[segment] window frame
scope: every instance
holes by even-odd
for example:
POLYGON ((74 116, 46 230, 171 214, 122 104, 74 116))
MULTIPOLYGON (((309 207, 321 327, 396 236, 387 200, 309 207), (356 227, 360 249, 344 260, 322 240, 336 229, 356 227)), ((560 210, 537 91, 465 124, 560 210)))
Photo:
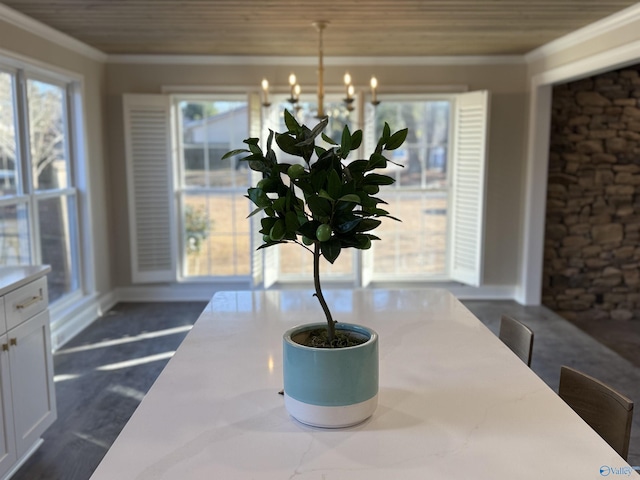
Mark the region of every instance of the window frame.
MULTIPOLYGON (((230 101, 245 102, 248 110, 247 114, 248 118, 247 132, 249 133, 251 124, 250 99, 246 93, 224 92, 220 93, 213 92, 199 93, 173 93, 169 95, 171 108, 173 154, 172 162, 173 168, 173 197, 175 217, 173 224, 178 226, 175 234, 176 250, 176 281, 180 283, 207 283, 231 285, 235 284, 250 285, 253 273, 252 267, 254 251, 252 241, 252 227, 249 223, 249 239, 250 243, 249 256, 249 273, 245 275, 204 275, 200 276, 186 275, 186 257, 183 253, 186 247, 183 233, 185 229, 184 216, 184 197, 197 192, 205 193, 214 191, 216 187, 187 187, 184 183, 184 157, 182 135, 182 119, 179 109, 180 103, 184 101, 201 102, 230 101)), ((229 194, 233 193, 234 188, 228 188, 229 194)), ((247 216, 250 212, 251 207, 247 206, 247 216)))
POLYGON ((91 275, 92 271, 87 254, 82 248, 90 243, 90 235, 81 216, 83 198, 81 194, 81 185, 86 185, 78 173, 87 167, 79 164, 85 161, 84 152, 84 129, 82 77, 71 73, 37 65, 0 54, 0 72, 7 73, 13 77, 12 87, 14 124, 16 140, 16 193, 12 195, 4 195, 0 197, 2 205, 24 205, 27 211, 27 220, 29 251, 29 264, 34 265, 42 264, 42 242, 39 224, 39 203, 54 198, 64 198, 71 199, 72 205, 66 205, 65 210, 70 213, 68 226, 70 263, 70 290, 51 302, 52 311, 64 310, 80 300, 93 285, 87 285, 87 280, 91 275), (68 182, 65 188, 45 190, 35 190, 33 182, 32 163, 29 133, 29 119, 27 91, 26 85, 29 80, 38 81, 59 87, 62 92, 63 124, 65 141, 64 152, 66 158, 65 169, 68 182))

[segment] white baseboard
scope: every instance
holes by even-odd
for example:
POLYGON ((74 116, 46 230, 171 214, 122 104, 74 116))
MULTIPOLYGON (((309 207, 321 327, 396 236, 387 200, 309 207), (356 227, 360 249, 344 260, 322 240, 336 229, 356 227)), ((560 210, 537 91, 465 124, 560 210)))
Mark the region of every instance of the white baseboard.
POLYGON ((73 304, 68 308, 61 310, 51 309, 51 341, 54 352, 82 331, 116 304, 118 300, 117 296, 113 291, 98 297, 94 295, 86 297, 80 301, 73 304))

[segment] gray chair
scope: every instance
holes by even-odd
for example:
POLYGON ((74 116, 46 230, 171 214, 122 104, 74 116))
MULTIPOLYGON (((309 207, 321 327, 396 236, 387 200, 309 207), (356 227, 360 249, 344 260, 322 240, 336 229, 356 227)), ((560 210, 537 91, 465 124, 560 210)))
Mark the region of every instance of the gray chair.
POLYGON ((628 453, 633 412, 633 401, 596 379, 576 370, 566 366, 562 366, 560 375, 559 396, 621 456, 626 460, 628 453))
POLYGON ((519 358, 529 366, 531 363, 532 353, 534 334, 532 330, 522 323, 515 319, 507 315, 502 315, 500 324, 499 337, 519 358))

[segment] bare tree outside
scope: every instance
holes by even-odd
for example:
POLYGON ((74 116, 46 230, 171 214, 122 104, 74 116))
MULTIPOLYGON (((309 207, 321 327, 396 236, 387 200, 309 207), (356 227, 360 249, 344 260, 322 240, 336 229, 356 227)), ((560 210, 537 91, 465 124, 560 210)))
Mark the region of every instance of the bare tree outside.
POLYGON ((54 301, 77 286, 75 272, 72 230, 75 223, 75 192, 68 177, 69 169, 66 100, 65 87, 27 78, 25 83, 27 104, 21 114, 26 115, 29 144, 29 155, 21 151, 16 130, 16 113, 15 76, 0 72, 0 194, 9 199, 15 197, 15 203, 7 203, 0 209, 2 241, 0 255, 0 264, 30 263, 34 261, 28 256, 28 238, 34 234, 29 231, 29 218, 37 212, 39 238, 35 240, 40 252, 40 263, 51 265, 52 271, 48 276, 50 299, 54 301), (19 167, 30 169, 32 185, 20 186, 19 167), (35 193, 33 204, 28 202, 25 193, 35 193), (46 198, 41 198, 39 192, 47 192, 46 198))

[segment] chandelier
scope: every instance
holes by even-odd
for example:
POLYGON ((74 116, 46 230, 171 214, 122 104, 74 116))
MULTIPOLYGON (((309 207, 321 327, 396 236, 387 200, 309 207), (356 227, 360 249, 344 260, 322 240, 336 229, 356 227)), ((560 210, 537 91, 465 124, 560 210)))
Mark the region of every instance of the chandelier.
MULTIPOLYGON (((317 117, 321 118, 326 116, 324 108, 324 83, 323 42, 323 32, 329 22, 322 20, 311 23, 319 33, 318 64, 317 103, 317 117)), ((290 96, 287 100, 296 110, 300 108, 299 103, 301 88, 294 73, 291 73, 289 77, 290 96)), ((354 109, 353 103, 354 101, 355 89, 352 82, 352 77, 347 71, 343 78, 345 87, 346 95, 343 102, 348 112, 354 109)), ((268 79, 264 78, 261 85, 262 89, 262 106, 266 108, 270 106, 269 95, 269 84, 268 79)), ((371 103, 374 107, 380 103, 377 97, 378 81, 374 75, 370 80, 371 98, 371 103)))

